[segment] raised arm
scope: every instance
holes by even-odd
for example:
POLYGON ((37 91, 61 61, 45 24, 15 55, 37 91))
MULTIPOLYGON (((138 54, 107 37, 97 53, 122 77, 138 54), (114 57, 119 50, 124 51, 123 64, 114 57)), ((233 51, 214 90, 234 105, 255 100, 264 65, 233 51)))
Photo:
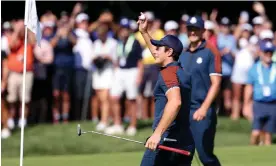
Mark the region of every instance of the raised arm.
POLYGON ((154 55, 154 50, 157 48, 153 45, 152 45, 150 40, 153 38, 149 35, 149 34, 147 30, 148 29, 147 26, 148 26, 147 19, 143 13, 141 13, 141 16, 140 16, 138 21, 137 21, 139 28, 139 30, 143 37, 146 43, 146 44, 154 58, 155 58, 154 55), (146 19, 141 19, 143 17, 146 19))

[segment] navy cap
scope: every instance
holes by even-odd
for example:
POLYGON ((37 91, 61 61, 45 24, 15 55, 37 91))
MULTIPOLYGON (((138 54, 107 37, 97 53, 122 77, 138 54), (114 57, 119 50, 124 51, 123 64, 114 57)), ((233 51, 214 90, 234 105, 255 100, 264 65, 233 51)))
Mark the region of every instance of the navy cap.
POLYGON ((196 27, 202 29, 204 29, 204 19, 203 21, 202 17, 198 16, 194 16, 192 17, 191 17, 188 19, 186 25, 187 23, 187 27, 192 26, 192 27, 196 27))
POLYGON ((123 17, 120 21, 120 26, 124 28, 130 28, 130 20, 127 18, 123 17))
POLYGON ((167 35, 160 40, 151 40, 151 43, 155 46, 166 46, 173 49, 174 52, 180 55, 181 54, 183 50, 183 46, 181 42, 178 38, 179 37, 177 37, 173 35, 167 35))
POLYGON ((266 51, 271 51, 271 52, 275 51, 275 47, 271 41, 260 41, 259 45, 261 50, 261 51, 268 52, 266 51))

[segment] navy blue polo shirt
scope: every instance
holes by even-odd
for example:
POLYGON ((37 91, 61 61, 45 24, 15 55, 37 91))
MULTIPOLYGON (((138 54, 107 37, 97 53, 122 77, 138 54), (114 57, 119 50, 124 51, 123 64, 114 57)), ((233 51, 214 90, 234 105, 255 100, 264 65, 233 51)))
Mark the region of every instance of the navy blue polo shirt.
POLYGON ((189 126, 190 105, 191 93, 191 75, 187 71, 183 70, 178 62, 173 62, 162 68, 159 73, 157 82, 155 86, 154 92, 155 102, 155 113, 154 117, 153 130, 155 130, 159 123, 163 115, 164 110, 167 103, 168 102, 166 94, 171 88, 179 87, 181 91, 181 96, 182 104, 178 114, 176 118, 168 128, 168 132, 175 132, 180 137, 185 135, 185 139, 182 140, 187 144, 185 145, 189 145, 193 142, 189 126))
MULTIPOLYGON (((214 47, 210 44, 204 40, 203 40, 200 46, 195 50, 193 52, 189 49, 182 54, 179 58, 179 62, 180 62, 182 67, 190 72, 192 76, 192 89, 191 106, 191 110, 195 110, 199 108, 204 101, 208 93, 208 91, 211 85, 211 81, 210 76, 213 75, 217 75, 221 76, 222 75, 221 70, 221 57, 219 51, 214 47)), ((211 105, 214 106, 214 103, 211 105)))

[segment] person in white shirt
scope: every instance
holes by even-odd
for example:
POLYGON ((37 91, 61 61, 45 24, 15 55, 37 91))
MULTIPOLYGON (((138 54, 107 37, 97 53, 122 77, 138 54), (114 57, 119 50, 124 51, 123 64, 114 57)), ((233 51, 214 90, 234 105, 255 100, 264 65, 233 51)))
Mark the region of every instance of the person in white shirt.
POLYGON ((92 62, 94 56, 93 45, 92 41, 87 30, 88 30, 88 22, 89 18, 87 14, 83 13, 81 13, 76 16, 76 27, 77 27, 74 32, 77 37, 77 42, 73 49, 74 54, 75 58, 75 113, 75 118, 78 119, 80 118, 80 114, 82 111, 82 117, 85 113, 86 111, 84 110, 88 110, 88 98, 90 97, 91 83, 91 78, 92 62))
POLYGON ((93 82, 92 86, 93 88, 96 92, 96 97, 99 99, 101 111, 101 119, 97 126, 96 125, 96 130, 100 131, 104 131, 106 128, 108 124, 108 120, 110 105, 109 95, 109 91, 111 87, 113 79, 113 63, 114 65, 116 58, 116 54, 117 42, 114 38, 108 37, 108 25, 104 24, 102 24, 97 28, 98 39, 94 41, 94 51, 95 57, 93 61, 94 65, 96 68, 94 72, 93 73, 93 82))
MULTIPOLYGON (((233 106, 231 117, 234 121, 235 120, 239 119, 242 106, 241 99, 243 92, 243 88, 246 84, 248 74, 249 70, 252 66, 254 63, 256 56, 256 47, 257 41, 252 40, 252 38, 249 42, 246 38, 241 38, 239 44, 241 48, 237 53, 235 56, 235 60, 231 77, 231 79, 233 90, 233 106)), ((243 113, 245 117, 249 120, 251 120, 251 116, 247 115, 243 113)))

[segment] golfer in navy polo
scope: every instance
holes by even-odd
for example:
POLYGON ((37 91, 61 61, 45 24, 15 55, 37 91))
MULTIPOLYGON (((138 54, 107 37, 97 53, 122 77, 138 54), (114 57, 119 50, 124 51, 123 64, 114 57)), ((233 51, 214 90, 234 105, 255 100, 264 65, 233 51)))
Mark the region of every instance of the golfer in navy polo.
POLYGON ((275 47, 272 42, 268 41, 260 41, 260 60, 255 63, 250 70, 248 76, 248 82, 245 88, 244 105, 244 111, 252 111, 252 96, 253 98, 253 119, 251 136, 250 143, 253 145, 258 145, 261 133, 263 131, 264 143, 266 145, 271 145, 272 141, 272 135, 276 130, 276 62, 272 62, 272 57, 274 50, 275 52, 275 47))
POLYGON ((221 57, 217 49, 214 48, 208 43, 203 39, 204 27, 204 22, 201 17, 197 16, 189 18, 187 22, 188 37, 190 41, 190 45, 187 51, 186 51, 180 56, 179 61, 184 69, 188 70, 192 75, 192 92, 191 99, 190 122, 191 128, 195 143, 196 149, 198 151, 199 157, 204 166, 220 166, 220 162, 214 154, 213 152, 214 148, 214 142, 216 130, 217 118, 215 106, 215 99, 219 91, 221 80, 221 57))
POLYGON ((187 71, 183 70, 177 60, 183 49, 183 46, 180 40, 176 37, 171 35, 167 35, 159 41, 157 40, 153 40, 147 31, 147 20, 143 20, 139 19, 138 23, 139 25, 139 29, 146 43, 155 59, 155 61, 161 68, 154 91, 155 103, 155 113, 153 126, 153 134, 147 141, 145 145, 147 149, 144 154, 141 164, 141 166, 191 166, 191 162, 193 158, 194 150, 194 143, 190 129, 189 121, 191 89, 191 76, 187 71), (179 149, 186 150, 191 152, 191 156, 185 156, 177 153, 156 149, 159 144, 160 144, 179 149), (177 139, 177 142, 164 142, 163 138, 177 139))

